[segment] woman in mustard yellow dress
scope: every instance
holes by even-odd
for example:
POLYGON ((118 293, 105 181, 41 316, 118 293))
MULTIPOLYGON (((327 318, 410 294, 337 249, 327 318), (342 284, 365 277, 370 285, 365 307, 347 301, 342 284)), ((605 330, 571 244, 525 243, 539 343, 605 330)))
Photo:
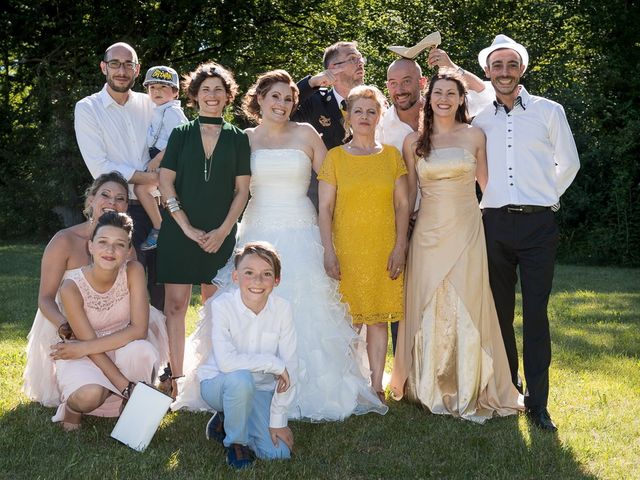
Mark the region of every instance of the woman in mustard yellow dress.
POLYGON ((350 142, 329 151, 318 174, 319 186, 319 223, 324 251, 325 268, 329 276, 340 281, 340 291, 348 305, 356 326, 367 324, 366 336, 372 386, 384 402, 382 383, 388 341, 388 322, 400 320, 403 316, 403 274, 407 245, 407 232, 409 212, 407 171, 400 152, 394 147, 377 143, 375 139, 375 131, 385 104, 384 96, 376 87, 360 85, 352 90, 347 100, 346 130, 353 134, 350 142))

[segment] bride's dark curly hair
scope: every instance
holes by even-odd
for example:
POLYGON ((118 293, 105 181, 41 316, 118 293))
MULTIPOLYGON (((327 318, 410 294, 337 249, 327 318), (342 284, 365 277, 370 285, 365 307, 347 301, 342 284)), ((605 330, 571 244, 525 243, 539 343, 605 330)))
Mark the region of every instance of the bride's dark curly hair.
POLYGON ((440 80, 447 80, 455 82, 458 92, 463 99, 462 103, 457 109, 455 115, 455 120, 461 123, 470 123, 468 117, 466 99, 466 84, 460 74, 456 71, 452 69, 440 69, 440 71, 430 79, 428 89, 425 100, 419 137, 416 143, 415 151, 417 157, 427 158, 432 149, 431 136, 433 132, 433 110, 431 106, 431 97, 435 84, 440 80))

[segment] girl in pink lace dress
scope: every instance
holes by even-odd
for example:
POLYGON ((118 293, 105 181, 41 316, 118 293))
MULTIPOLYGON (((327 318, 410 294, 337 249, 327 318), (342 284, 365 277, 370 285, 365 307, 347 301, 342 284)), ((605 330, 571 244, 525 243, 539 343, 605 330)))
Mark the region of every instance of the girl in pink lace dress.
POLYGON ((82 414, 118 417, 123 399, 128 398, 135 383, 141 381, 151 382, 159 353, 147 339, 149 312, 144 271, 137 261, 126 262, 131 245, 132 220, 124 213, 108 212, 101 216, 88 244, 93 263, 74 272, 61 285, 60 294, 65 313, 76 340, 61 342, 51 347, 51 356, 55 361, 55 371, 62 402, 52 420, 61 422, 66 431, 79 428, 82 414))

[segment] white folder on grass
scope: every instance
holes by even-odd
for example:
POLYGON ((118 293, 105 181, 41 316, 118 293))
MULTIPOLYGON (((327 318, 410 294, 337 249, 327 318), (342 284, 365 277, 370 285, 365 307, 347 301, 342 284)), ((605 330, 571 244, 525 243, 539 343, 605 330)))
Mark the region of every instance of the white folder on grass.
POLYGON ((111 437, 125 444, 133 449, 141 452, 146 449, 158 428, 172 401, 171 397, 144 383, 140 382, 136 385, 130 398, 123 410, 112 432, 111 437))

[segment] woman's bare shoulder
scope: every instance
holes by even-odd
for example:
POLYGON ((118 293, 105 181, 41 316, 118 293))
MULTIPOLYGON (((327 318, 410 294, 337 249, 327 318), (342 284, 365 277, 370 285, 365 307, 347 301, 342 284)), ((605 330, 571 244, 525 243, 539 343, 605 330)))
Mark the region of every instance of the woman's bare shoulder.
POLYGON ((80 224, 58 231, 51 239, 45 249, 43 256, 43 261, 48 262, 65 263, 65 269, 70 268, 74 268, 86 264, 85 259, 87 255, 87 241, 84 224, 80 224), (77 258, 83 261, 75 262, 71 262, 75 265, 69 265, 69 259, 77 258), (79 265, 74 264, 79 263, 79 265))

